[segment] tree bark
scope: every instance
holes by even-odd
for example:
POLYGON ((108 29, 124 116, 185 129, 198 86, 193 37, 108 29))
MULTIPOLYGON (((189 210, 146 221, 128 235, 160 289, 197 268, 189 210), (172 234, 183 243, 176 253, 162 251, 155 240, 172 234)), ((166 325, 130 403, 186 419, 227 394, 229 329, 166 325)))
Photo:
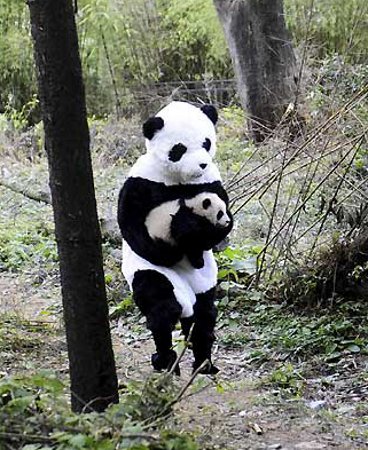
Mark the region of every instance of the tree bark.
POLYGON ((45 143, 49 166, 49 173, 55 224, 55 231, 59 254, 63 304, 69 357, 72 409, 77 412, 90 410, 103 411, 109 403, 118 401, 116 372, 108 319, 108 311, 102 262, 101 237, 98 223, 91 161, 89 147, 89 133, 86 114, 84 90, 72 0, 28 0, 38 76, 39 92, 45 131, 45 143))
POLYGON ((290 103, 295 101, 296 89, 297 85, 295 56, 285 24, 282 0, 214 0, 220 21, 222 24, 232 60, 237 81, 239 99, 242 106, 249 114, 249 127, 254 139, 261 142, 269 132, 277 126, 290 103))

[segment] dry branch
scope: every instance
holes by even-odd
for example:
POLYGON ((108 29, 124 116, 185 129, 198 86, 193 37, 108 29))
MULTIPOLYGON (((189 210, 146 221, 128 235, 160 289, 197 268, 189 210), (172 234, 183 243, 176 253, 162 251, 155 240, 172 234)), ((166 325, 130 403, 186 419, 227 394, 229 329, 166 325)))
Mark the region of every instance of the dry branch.
MULTIPOLYGON (((40 190, 38 191, 28 187, 25 187, 13 181, 4 179, 0 179, 0 186, 10 190, 15 193, 23 196, 30 200, 34 201, 48 205, 52 205, 51 197, 50 193, 45 191, 40 190)), ((121 243, 121 236, 120 231, 118 227, 117 221, 112 218, 106 217, 101 217, 99 219, 102 237, 105 240, 110 242, 114 246, 120 247, 121 243)))

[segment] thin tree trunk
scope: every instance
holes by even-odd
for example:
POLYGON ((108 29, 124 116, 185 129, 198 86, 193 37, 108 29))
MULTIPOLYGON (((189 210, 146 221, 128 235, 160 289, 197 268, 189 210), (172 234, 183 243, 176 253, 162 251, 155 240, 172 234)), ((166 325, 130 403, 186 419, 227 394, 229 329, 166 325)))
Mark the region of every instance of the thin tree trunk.
POLYGON ((249 124, 252 135, 256 141, 261 141, 280 121, 288 105, 295 100, 296 86, 296 76, 295 57, 285 23, 282 0, 213 0, 222 24, 232 60, 237 81, 239 99, 244 109, 248 112, 250 120, 249 124))
POLYGON ((86 115, 85 98, 72 0, 28 0, 38 74, 39 92, 45 131, 45 142, 49 165, 50 181, 55 223, 55 230, 59 254, 64 314, 67 338, 72 396, 72 407, 74 411, 90 410, 103 411, 109 403, 118 401, 117 380, 109 327, 101 248, 101 237, 98 224, 89 146, 89 133, 86 115))

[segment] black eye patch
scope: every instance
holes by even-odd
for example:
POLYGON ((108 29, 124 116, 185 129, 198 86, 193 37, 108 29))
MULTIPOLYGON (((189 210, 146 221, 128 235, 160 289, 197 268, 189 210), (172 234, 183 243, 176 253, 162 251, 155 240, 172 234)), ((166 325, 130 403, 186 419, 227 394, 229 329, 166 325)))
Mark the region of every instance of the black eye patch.
POLYGON ((211 204, 211 200, 207 198, 205 199, 204 199, 202 203, 203 209, 208 209, 211 204))
POLYGON ((180 143, 179 143, 175 145, 174 145, 170 151, 168 157, 170 161, 175 162, 179 161, 181 158, 185 153, 187 149, 188 148, 184 145, 180 143))
POLYGON ((208 138, 206 138, 202 145, 202 147, 206 149, 208 151, 210 150, 211 146, 211 140, 208 138))
POLYGON ((219 211, 217 215, 217 220, 219 220, 224 216, 224 212, 223 211, 219 211))

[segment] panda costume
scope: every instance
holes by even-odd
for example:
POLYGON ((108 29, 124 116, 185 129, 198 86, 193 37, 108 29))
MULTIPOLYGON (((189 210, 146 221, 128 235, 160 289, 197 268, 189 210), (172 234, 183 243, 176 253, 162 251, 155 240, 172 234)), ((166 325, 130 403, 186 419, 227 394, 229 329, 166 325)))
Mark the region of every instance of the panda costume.
POLYGON ((137 160, 120 192, 118 207, 118 220, 123 239, 123 252, 122 271, 133 293, 133 299, 147 320, 147 326, 152 332, 157 352, 152 357, 152 364, 155 370, 169 369, 175 361, 177 355, 172 349, 172 332, 176 324, 180 320, 186 340, 192 327, 191 340, 194 357, 193 370, 197 369, 205 360, 210 361, 202 372, 215 374, 219 370, 212 364, 211 355, 217 311, 215 305, 215 289, 217 281, 217 266, 211 249, 225 238, 232 228, 233 222, 228 206, 228 197, 223 187, 218 169, 212 160, 216 150, 216 140, 215 125, 217 121, 217 111, 212 105, 205 105, 201 109, 184 102, 172 102, 153 117, 149 118, 143 125, 143 133, 146 139, 147 152, 137 160), (187 207, 180 207, 172 218, 170 230, 173 239, 176 244, 152 237, 149 232, 146 221, 151 211, 167 202, 186 202, 203 193, 216 194, 226 206, 226 214, 229 219, 227 226, 216 226, 210 220, 187 207), (191 264, 189 256, 199 252, 202 259, 196 268, 191 264))

